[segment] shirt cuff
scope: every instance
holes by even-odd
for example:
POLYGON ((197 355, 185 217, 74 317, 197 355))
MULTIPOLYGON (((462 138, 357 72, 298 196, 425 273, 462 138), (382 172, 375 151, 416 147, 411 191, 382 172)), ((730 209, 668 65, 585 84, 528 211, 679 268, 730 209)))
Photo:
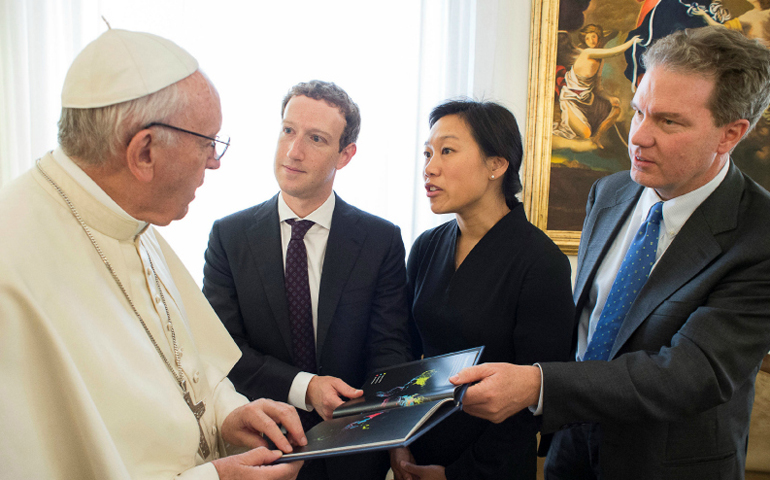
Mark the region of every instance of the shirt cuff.
POLYGON ((295 407, 307 411, 313 411, 312 405, 307 405, 305 401, 308 387, 310 382, 316 375, 306 372, 299 372, 293 380, 290 389, 288 399, 288 403, 295 407))
POLYGON ((539 400, 537 406, 528 406, 529 410, 533 413, 534 416, 538 416, 542 415, 543 411, 543 372, 541 367, 539 363, 533 365, 538 367, 540 371, 541 383, 540 387, 539 400))

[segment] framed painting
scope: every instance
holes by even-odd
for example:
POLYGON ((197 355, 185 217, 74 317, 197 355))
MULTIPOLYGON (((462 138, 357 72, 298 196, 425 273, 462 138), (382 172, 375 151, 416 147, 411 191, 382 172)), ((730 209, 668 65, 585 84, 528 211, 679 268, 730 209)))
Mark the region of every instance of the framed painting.
MULTIPOLYGON (((631 115, 630 102, 645 70, 639 57, 652 42, 676 30, 717 24, 742 31, 745 35, 770 42, 770 0, 533 0, 525 155, 523 170, 523 201, 530 221, 548 234, 566 254, 575 255, 579 244, 587 197, 593 183, 604 176, 630 168, 627 141, 631 115)), ((770 187, 770 109, 750 134, 738 145, 732 156, 738 167, 766 188, 770 187)))

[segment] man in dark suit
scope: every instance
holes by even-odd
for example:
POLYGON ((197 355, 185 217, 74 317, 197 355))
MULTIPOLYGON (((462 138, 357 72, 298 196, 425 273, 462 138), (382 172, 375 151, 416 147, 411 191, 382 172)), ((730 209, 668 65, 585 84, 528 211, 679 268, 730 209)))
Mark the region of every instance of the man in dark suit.
POLYGON ((456 382, 480 381, 467 390, 464 410, 497 422, 528 406, 542 416, 542 432, 556 432, 546 461, 546 479, 743 479, 755 375, 770 343, 770 194, 737 169, 730 159, 732 149, 756 123, 770 101, 770 50, 722 26, 676 32, 653 45, 644 56, 648 70, 632 102, 634 114, 629 135, 630 172, 621 172, 598 181, 591 190, 579 253, 576 285, 575 362, 542 364, 538 366, 484 365, 461 372, 456 382))
MULTIPOLYGON (((405 283, 405 250, 398 226, 350 206, 332 191, 336 171, 346 166, 355 153, 360 120, 358 107, 341 88, 332 83, 314 81, 295 85, 283 100, 282 125, 275 157, 275 173, 281 192, 266 202, 216 221, 212 229, 204 269, 204 293, 244 354, 229 375, 238 390, 250 398, 265 397, 289 402, 298 409, 306 429, 322 419, 331 419, 332 411, 347 398, 359 397, 367 371, 410 360, 405 283)), ((354 478, 383 480, 388 467, 388 455, 382 452, 306 462, 298 478, 354 478)))

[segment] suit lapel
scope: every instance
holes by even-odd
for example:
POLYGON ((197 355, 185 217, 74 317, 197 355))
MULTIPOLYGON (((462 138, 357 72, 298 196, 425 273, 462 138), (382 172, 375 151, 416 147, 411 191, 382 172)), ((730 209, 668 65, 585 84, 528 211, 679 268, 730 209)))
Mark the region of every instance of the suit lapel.
POLYGON ((633 333, 650 314, 679 288, 697 275, 723 251, 715 235, 737 228, 737 216, 740 199, 743 189, 743 178, 735 166, 731 165, 728 175, 719 187, 694 211, 658 262, 628 313, 620 329, 609 358, 613 358, 633 333))
POLYGON ((284 276, 283 255, 281 246, 280 225, 277 207, 277 195, 255 212, 254 221, 247 229, 246 233, 254 262, 265 291, 274 319, 289 352, 292 352, 291 336, 288 313, 288 305, 285 291, 284 276))
POLYGON ((585 255, 581 262, 576 281, 574 298, 576 305, 576 315, 579 319, 596 273, 619 230, 635 206, 643 188, 629 179, 628 185, 620 189, 609 204, 594 206, 600 210, 595 215, 593 224, 588 226, 589 236, 585 255), (594 248, 599 245, 602 248, 594 248))
POLYGON ((359 255, 367 233, 358 225, 360 214, 337 196, 324 260, 319 292, 316 354, 319 360, 326 337, 343 290, 350 278, 351 273, 359 255))

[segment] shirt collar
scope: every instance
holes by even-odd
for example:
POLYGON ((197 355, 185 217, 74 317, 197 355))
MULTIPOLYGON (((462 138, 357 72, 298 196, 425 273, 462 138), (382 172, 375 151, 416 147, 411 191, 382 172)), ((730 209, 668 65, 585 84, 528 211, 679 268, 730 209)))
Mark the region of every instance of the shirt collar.
MULTIPOLYGON (((300 219, 309 220, 322 227, 330 229, 333 214, 336 202, 335 194, 332 192, 325 202, 314 211, 305 217, 300 219)), ((280 222, 284 222, 287 220, 299 218, 286 203, 281 192, 278 196, 278 210, 280 222)))
POLYGON ((123 218, 138 223, 136 235, 140 233, 147 227, 147 223, 134 218, 126 212, 95 182, 69 157, 63 151, 60 146, 53 151, 53 158, 83 189, 111 211, 123 218))
MULTIPOLYGON (((712 194, 725 178, 731 163, 729 159, 715 177, 706 184, 686 194, 664 201, 663 206, 663 218, 662 222, 666 232, 671 236, 676 235, 695 210, 699 207, 702 202, 712 194)), ((645 221, 651 207, 656 203, 662 201, 653 188, 645 188, 639 201, 641 207, 636 210, 637 214, 641 215, 641 222, 645 221)))

